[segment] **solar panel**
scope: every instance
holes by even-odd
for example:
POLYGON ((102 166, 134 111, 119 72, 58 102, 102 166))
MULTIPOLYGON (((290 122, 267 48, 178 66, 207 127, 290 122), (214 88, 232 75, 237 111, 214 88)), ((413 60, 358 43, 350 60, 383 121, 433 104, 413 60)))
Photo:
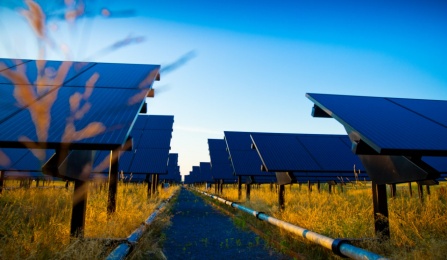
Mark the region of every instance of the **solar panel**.
POLYGON ((146 116, 138 116, 132 129, 132 131, 136 130, 140 130, 145 129, 146 124, 148 117, 146 116))
MULTIPOLYGON (((143 174, 168 174, 168 158, 171 163, 176 163, 172 166, 177 166, 178 154, 169 154, 171 134, 172 130, 173 118, 172 116, 155 116, 155 120, 152 115, 138 115, 135 126, 136 125, 138 129, 132 129, 131 136, 134 138, 133 143, 133 151, 120 152, 119 163, 119 171, 123 171, 124 173, 143 174), (162 123, 167 121, 166 118, 171 119, 171 129, 161 130, 151 130, 149 126, 145 123, 149 121, 156 125, 158 118, 162 123)), ((108 152, 97 152, 95 162, 93 167, 95 172, 108 172, 108 156, 111 152, 107 151, 108 152), (99 167, 101 163, 103 163, 103 167, 99 167)))
POLYGON ((298 142, 295 134, 284 134, 264 133, 262 134, 256 133, 251 135, 254 144, 263 163, 267 170, 271 172, 292 171, 297 171, 305 169, 307 171, 316 171, 320 169, 319 165, 315 161, 313 157, 308 153, 303 145, 298 142))
POLYGON ((0 124, 3 131, 0 132, 0 146, 7 147, 20 147, 39 144, 43 147, 56 149, 62 144, 73 150, 95 150, 99 149, 110 150, 118 147, 123 144, 128 135, 130 124, 135 118, 139 110, 140 104, 129 105, 121 101, 131 99, 137 92, 131 89, 118 89, 111 91, 104 89, 96 89, 92 92, 90 100, 84 103, 90 108, 88 113, 83 114, 70 111, 70 100, 73 95, 84 92, 84 88, 61 88, 57 93, 53 92, 32 105, 27 110, 22 110, 13 117, 0 124), (121 106, 110 107, 110 103, 121 103, 121 106), (57 99, 53 102, 55 95, 57 95, 57 99), (29 140, 23 140, 24 136, 29 140), (25 124, 22 122, 30 122, 25 124))
POLYGON ((19 64, 15 61, 2 59, 2 64, 7 64, 0 67, 0 93, 2 97, 0 104, 3 113, 0 117, 0 126, 3 130, 0 134, 0 147, 8 147, 15 148, 32 146, 32 147, 56 149, 63 145, 69 149, 85 150, 114 149, 123 144, 127 138, 129 131, 159 70, 159 65, 108 64, 53 61, 30 61, 19 64))
POLYGON ((422 157, 422 160, 427 163, 432 167, 436 169, 438 172, 443 173, 447 173, 447 158, 445 157, 438 157, 428 156, 426 157, 422 157))
POLYGON ((0 72, 7 69, 16 67, 17 66, 23 63, 29 62, 29 60, 11 59, 0 58, 0 72))
POLYGON ((200 177, 199 179, 203 182, 213 182, 213 180, 211 172, 211 164, 207 162, 200 162, 200 177))
POLYGON ((110 151, 97 151, 96 150, 95 155, 93 162, 92 172, 95 173, 109 173, 110 157, 110 151))
POLYGON ((364 142, 376 152, 383 155, 404 155, 447 156, 447 120, 444 115, 447 108, 447 101, 435 100, 402 99, 398 98, 370 97, 318 94, 309 93, 305 95, 315 104, 317 108, 321 109, 341 123, 353 134, 357 135, 360 140, 364 142))
POLYGON ((171 125, 171 129, 165 130, 157 130, 159 129, 154 130, 152 129, 147 131, 143 131, 139 144, 137 146, 138 149, 143 148, 150 148, 154 149, 157 148, 169 148, 172 134, 172 123, 171 125))
POLYGON ((251 147, 252 141, 250 136, 251 132, 239 132, 225 131, 224 133, 227 146, 231 161, 234 171, 235 175, 243 175, 256 176, 273 175, 270 173, 261 171, 262 162, 258 155, 256 151, 252 150, 251 147))
POLYGON ((138 149, 134 156, 132 163, 130 167, 129 172, 136 174, 148 174, 146 173, 155 174, 167 174, 167 160, 169 153, 169 149, 138 149))
POLYGON ((214 180, 220 179, 228 181, 235 181, 236 179, 233 174, 233 169, 229 160, 229 155, 226 149, 226 145, 225 140, 221 139, 208 139, 209 150, 211 163, 211 173, 214 180))
POLYGON ((347 135, 319 135, 318 137, 315 135, 299 135, 297 138, 298 140, 312 156, 323 171, 330 171, 345 172, 350 169, 352 173, 353 169, 353 165, 358 170, 364 170, 363 166, 357 156, 353 156, 350 148, 352 147, 348 144, 350 141, 347 135))
POLYGON ((202 182, 200 179, 200 167, 198 166, 194 166, 193 165, 192 170, 189 175, 185 175, 185 183, 187 184, 191 184, 195 183, 202 182))
MULTIPOLYGON (((30 60, 32 61, 22 62, 14 66, 15 62, 14 61, 8 62, 9 66, 9 70, 2 70, 0 73, 0 84, 25 85, 33 86, 36 90, 40 87, 47 86, 54 86, 58 87, 71 80, 86 70, 92 67, 95 63, 81 62, 60 61, 30 60)), ((78 86, 85 86, 86 82, 85 80, 83 84, 78 86)))
POLYGON ((19 160, 12 166, 15 170, 20 171, 29 171, 40 172, 41 170, 42 165, 55 153, 54 150, 42 150, 38 149, 40 150, 28 150, 28 152, 19 160), (42 158, 40 158, 36 157, 38 156, 42 158))
POLYGON ((172 130, 174 120, 174 116, 162 115, 150 115, 149 117, 148 115, 146 126, 145 124, 145 129, 154 130, 172 130))
POLYGON ((96 73, 99 77, 95 84, 95 87, 102 88, 132 88, 134 89, 151 88, 154 80, 158 73, 159 65, 124 64, 102 63, 97 63, 81 73, 76 77, 64 84, 66 86, 76 86, 74 87, 84 86, 87 81, 96 73))
POLYGON ((172 181, 180 183, 181 181, 180 168, 178 165, 178 154, 176 153, 170 153, 168 157, 167 175, 160 175, 160 180, 165 180, 172 181))
POLYGON ((300 134, 262 133, 252 133, 251 137, 258 153, 267 171, 274 172, 340 172, 353 173, 355 164, 356 170, 362 170, 364 169, 358 157, 351 153, 349 146, 346 145, 347 136, 339 135, 322 135, 300 134))
POLYGON ((174 167, 178 166, 178 154, 176 153, 171 153, 169 154, 168 163, 168 167, 174 167))
POLYGON ((13 165, 28 153, 28 149, 9 148, 5 148, 7 149, 0 149, 0 170, 14 170, 13 165))

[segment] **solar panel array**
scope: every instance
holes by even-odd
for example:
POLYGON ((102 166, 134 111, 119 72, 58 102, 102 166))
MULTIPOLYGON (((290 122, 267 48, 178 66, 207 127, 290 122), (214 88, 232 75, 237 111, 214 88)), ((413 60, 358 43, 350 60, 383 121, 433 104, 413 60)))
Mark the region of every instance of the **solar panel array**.
POLYGON ((213 177, 212 179, 211 168, 211 163, 207 162, 201 162, 200 165, 200 176, 199 180, 202 182, 205 182, 210 183, 214 182, 213 177))
POLYGON ((0 119, 0 147, 7 148, 20 148, 37 147, 47 149, 58 149, 63 145, 66 149, 81 150, 112 150, 122 145, 127 138, 130 128, 142 106, 144 101, 160 69, 159 65, 141 65, 81 62, 43 61, 28 60, 20 61, 0 59, 0 108, 2 112, 0 119))
POLYGON ((187 184, 192 184, 201 182, 200 179, 200 167, 198 166, 193 166, 192 169, 192 171, 190 171, 189 175, 185 175, 185 179, 184 183, 187 184))
POLYGON ((353 173, 354 169, 364 171, 364 169, 359 159, 350 151, 349 138, 345 135, 323 135, 301 134, 263 133, 256 133, 251 134, 252 140, 267 171, 274 172, 314 172, 353 173))
POLYGON ((214 180, 224 180, 225 182, 229 182, 233 183, 237 180, 233 174, 233 169, 231 163, 229 159, 229 155, 226 149, 226 144, 225 140, 221 139, 208 139, 208 143, 210 156, 211 166, 211 174, 214 180))
POLYGON ((377 154, 388 155, 447 156, 447 118, 444 111, 447 111, 447 101, 412 99, 339 95, 317 94, 310 93, 305 95, 318 107, 334 118, 356 134, 358 138, 374 149, 377 154))
POLYGON ((228 152, 235 175, 250 176, 273 176, 273 174, 271 173, 261 171, 262 162, 259 156, 255 150, 251 149, 252 139, 251 141, 250 132, 241 132, 225 131, 224 134, 228 152))
MULTIPOLYGON (((168 162, 171 138, 172 136, 174 116, 150 115, 146 115, 140 114, 135 123, 130 134, 134 139, 132 151, 121 151, 118 166, 119 171, 128 174, 168 174, 168 162)), ((96 155, 93 168, 95 173, 107 173, 108 171, 110 152, 101 152, 96 155)))
POLYGON ((182 182, 181 181, 180 168, 178 165, 178 154, 176 153, 170 153, 168 159, 168 174, 166 175, 160 175, 160 180, 172 181, 178 183, 182 182))

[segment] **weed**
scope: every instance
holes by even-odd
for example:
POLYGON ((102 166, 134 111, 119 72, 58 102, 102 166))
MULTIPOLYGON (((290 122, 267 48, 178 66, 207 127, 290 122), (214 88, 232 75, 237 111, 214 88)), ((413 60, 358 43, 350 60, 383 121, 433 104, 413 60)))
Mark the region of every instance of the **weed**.
POLYGON ((92 185, 89 194, 86 216, 85 233, 86 239, 70 239, 69 234, 73 189, 67 189, 41 188, 4 190, 0 198, 0 242, 2 246, 0 250, 0 259, 11 258, 19 259, 24 258, 42 259, 49 258, 97 258, 111 250, 110 246, 113 246, 113 238, 125 238, 143 222, 161 201, 169 197, 178 188, 171 188, 159 194, 158 198, 147 200, 147 187, 140 184, 131 184, 126 188, 121 183, 117 190, 122 194, 124 189, 132 189, 132 193, 127 193, 125 197, 117 197, 117 209, 111 218, 107 219, 107 191, 95 189, 92 185))
MULTIPOLYGON (((251 190, 251 199, 240 204, 293 224, 333 238, 353 238, 359 241, 359 246, 373 252, 395 259, 446 259, 447 245, 447 214, 447 187, 446 183, 431 187, 431 196, 425 196, 423 204, 416 195, 411 197, 408 188, 408 184, 397 185, 397 197, 388 201, 389 217, 391 240, 381 242, 375 238, 371 184, 360 180, 357 185, 345 185, 342 193, 340 188, 336 193, 329 194, 327 190, 328 186, 322 185, 323 189, 319 193, 314 191, 310 193, 305 189, 300 189, 300 185, 294 185, 291 190, 287 189, 286 194, 286 208, 282 213, 277 208, 277 196, 274 190, 270 191, 269 185, 263 185, 259 188, 251 190)), ((258 220, 247 214, 239 214, 234 221, 237 226, 249 224, 264 232, 267 238, 276 241, 283 247, 308 256, 312 258, 330 258, 334 257, 330 251, 307 242, 303 239, 262 221, 258 220)), ((235 202, 238 198, 238 189, 233 187, 225 187, 222 197, 235 202)), ((413 191, 417 189, 413 186, 413 191)))

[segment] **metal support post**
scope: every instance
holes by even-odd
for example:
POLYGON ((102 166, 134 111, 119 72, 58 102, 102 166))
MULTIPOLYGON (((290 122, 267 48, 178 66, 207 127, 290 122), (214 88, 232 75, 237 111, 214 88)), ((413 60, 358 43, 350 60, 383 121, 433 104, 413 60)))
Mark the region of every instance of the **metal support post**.
POLYGON ((115 156, 115 159, 113 153, 119 153, 116 151, 111 151, 110 154, 110 160, 109 181, 109 188, 108 199, 107 212, 109 215, 115 212, 116 210, 116 199, 117 195, 118 179, 119 174, 118 173, 118 156, 115 156))
POLYGON ((152 174, 151 177, 151 196, 155 197, 156 195, 156 174, 152 174))
POLYGON ((374 208, 374 213, 375 231, 377 236, 384 239, 389 239, 390 235, 388 215, 387 197, 386 188, 386 184, 377 184, 372 181, 373 204, 374 208))
POLYGON ((154 184, 155 192, 154 190, 155 194, 158 194, 159 193, 159 189, 158 188, 160 183, 159 182, 159 174, 155 174, 155 186, 154 184))
POLYGON ((238 181, 237 185, 238 189, 238 200, 241 200, 242 194, 242 177, 240 176, 238 176, 238 181))
POLYGON ((412 197, 412 195, 413 195, 411 182, 408 183, 410 197, 412 197))
POLYGON ((247 182, 246 187, 246 201, 250 201, 250 196, 251 184, 248 184, 247 182))
POLYGON ((4 171, 0 171, 0 194, 2 193, 4 185, 4 171))
POLYGON ((423 189, 422 184, 418 183, 417 182, 418 192, 419 198, 422 203, 423 201, 423 189))
POLYGON ((87 201, 88 189, 88 182, 79 180, 75 180, 73 199, 72 213, 71 217, 70 236, 73 237, 78 237, 82 238, 84 234, 85 224, 85 217, 87 201))
POLYGON ((285 206, 285 189, 284 185, 279 185, 278 200, 279 208, 280 210, 284 210, 285 206))
POLYGON ((152 196, 152 185, 151 176, 150 174, 146 174, 147 188, 147 197, 149 200, 152 196))
POLYGON ((391 197, 394 198, 396 197, 396 184, 390 184, 391 197))

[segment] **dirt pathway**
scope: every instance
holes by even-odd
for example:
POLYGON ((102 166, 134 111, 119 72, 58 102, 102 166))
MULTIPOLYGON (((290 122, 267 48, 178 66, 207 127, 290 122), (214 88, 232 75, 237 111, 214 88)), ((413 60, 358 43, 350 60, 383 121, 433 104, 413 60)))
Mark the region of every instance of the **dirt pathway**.
POLYGON ((164 232, 166 236, 166 241, 163 247, 163 251, 168 259, 274 259, 291 259, 281 254, 266 246, 263 240, 255 234, 235 227, 231 219, 203 201, 202 198, 185 189, 181 189, 180 193, 176 202, 173 207, 173 212, 172 225, 164 232))

